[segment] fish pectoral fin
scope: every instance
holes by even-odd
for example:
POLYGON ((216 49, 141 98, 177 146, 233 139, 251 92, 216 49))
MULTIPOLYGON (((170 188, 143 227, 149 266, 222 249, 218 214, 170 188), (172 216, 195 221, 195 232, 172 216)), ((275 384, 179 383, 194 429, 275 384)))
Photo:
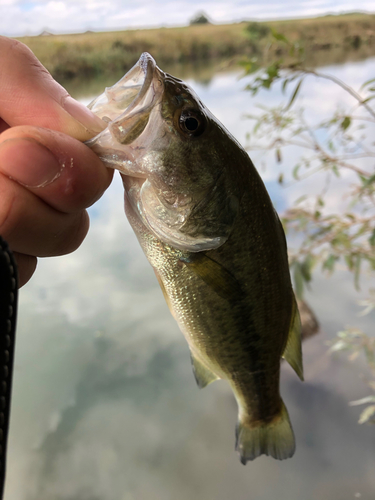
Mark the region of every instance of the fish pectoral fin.
POLYGON ((208 368, 199 360, 191 353, 191 360, 194 374, 197 384, 199 388, 203 388, 212 382, 220 378, 208 368))
POLYGON ((170 299, 166 290, 163 282, 158 271, 154 268, 153 268, 160 287, 162 291, 163 295, 171 314, 172 314, 173 318, 176 319, 175 313, 174 313, 170 299))
POLYGON ((297 304, 295 298, 294 299, 293 311, 292 318, 289 333, 286 346, 282 356, 291 366, 302 381, 304 380, 303 371, 302 353, 301 342, 301 324, 300 317, 297 304))
POLYGON ((231 273, 220 264, 202 253, 192 255, 189 259, 180 258, 180 260, 192 270, 208 285, 221 297, 228 300, 237 302, 239 300, 243 297, 242 289, 239 283, 231 273))

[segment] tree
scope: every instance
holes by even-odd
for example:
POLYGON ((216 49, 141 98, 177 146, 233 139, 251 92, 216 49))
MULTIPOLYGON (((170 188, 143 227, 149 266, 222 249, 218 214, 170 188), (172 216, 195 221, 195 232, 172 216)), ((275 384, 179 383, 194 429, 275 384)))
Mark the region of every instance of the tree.
MULTIPOLYGON (((298 45, 290 43, 281 33, 272 32, 274 39, 284 44, 289 50, 288 62, 278 59, 259 71, 256 60, 243 62, 246 74, 257 72, 247 89, 254 95, 262 88, 272 89, 277 83, 287 97, 286 103, 275 108, 262 108, 260 114, 247 116, 255 122, 250 136, 249 150, 259 149, 274 150, 278 162, 282 163, 283 149, 289 145, 300 146, 302 151, 298 162, 293 166, 292 175, 295 182, 310 176, 325 174, 329 182, 322 183, 322 190, 317 194, 305 194, 281 217, 286 233, 299 235, 298 244, 289 253, 290 265, 297 296, 301 298, 305 287, 312 280, 312 271, 319 263, 326 272, 333 273, 338 262, 344 263, 353 274, 355 287, 359 287, 361 271, 365 266, 375 272, 375 143, 372 136, 375 123, 375 110, 370 106, 375 98, 375 79, 363 83, 358 92, 336 77, 308 68, 305 63, 303 50, 298 45), (307 120, 303 110, 297 105, 300 89, 308 76, 320 79, 328 79, 351 96, 352 104, 335 110, 329 118, 314 124, 307 120), (345 206, 342 212, 336 214, 326 207, 327 194, 343 176, 348 176, 352 179, 343 198, 345 206)), ((340 331, 331 346, 330 351, 350 351, 353 360, 363 351, 374 378, 367 383, 374 394, 351 404, 369 404, 361 414, 359 422, 375 421, 375 339, 365 332, 354 328, 340 331)), ((368 298, 363 302, 365 315, 375 308, 375 290, 370 290, 368 298)), ((284 183, 284 173, 280 172, 279 182, 284 183)))
POLYGON ((195 14, 195 15, 190 21, 190 25, 205 24, 210 24, 210 22, 206 14, 202 11, 195 14))

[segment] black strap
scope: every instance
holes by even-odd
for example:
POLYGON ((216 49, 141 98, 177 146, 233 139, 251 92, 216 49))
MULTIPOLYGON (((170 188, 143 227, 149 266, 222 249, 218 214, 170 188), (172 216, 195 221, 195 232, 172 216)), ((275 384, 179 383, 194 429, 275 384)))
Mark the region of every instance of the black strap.
POLYGON ((17 310, 17 298, 18 294, 17 269, 13 256, 7 244, 0 236, 0 500, 2 500, 5 480, 6 456, 10 411, 12 380, 17 310))

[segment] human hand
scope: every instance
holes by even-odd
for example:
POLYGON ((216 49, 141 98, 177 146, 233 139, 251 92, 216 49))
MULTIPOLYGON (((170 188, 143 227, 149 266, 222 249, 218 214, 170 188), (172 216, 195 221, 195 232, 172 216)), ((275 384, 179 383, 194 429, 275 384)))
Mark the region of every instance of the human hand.
POLYGON ((113 171, 106 168, 95 154, 81 142, 95 136, 107 125, 84 106, 71 98, 65 89, 56 82, 28 48, 19 42, 0 36, 0 233, 7 241, 15 256, 18 266, 20 287, 26 283, 35 271, 38 257, 55 256, 72 252, 80 245, 88 231, 89 219, 85 209, 98 200, 111 182, 113 171))

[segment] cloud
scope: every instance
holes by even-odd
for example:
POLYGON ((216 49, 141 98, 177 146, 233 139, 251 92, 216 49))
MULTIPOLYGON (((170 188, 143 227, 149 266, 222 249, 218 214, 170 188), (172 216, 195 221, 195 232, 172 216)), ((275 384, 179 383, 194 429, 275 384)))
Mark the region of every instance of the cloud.
MULTIPOLYGON (((247 19, 260 19, 284 17, 313 16, 326 13, 358 10, 358 3, 353 0, 333 0, 326 2, 319 0, 307 0, 299 2, 291 0, 282 3, 271 0, 249 2, 241 0, 234 1, 222 0, 217 1, 209 0, 203 2, 182 0, 174 2, 170 0, 141 0, 137 2, 123 2, 119 0, 98 1, 84 0, 37 0, 33 1, 17 0, 2 0, 1 5, 0 34, 14 36, 28 34, 37 34, 46 29, 54 33, 75 32, 83 32, 89 29, 98 30, 105 30, 124 29, 130 27, 143 27, 177 25, 186 25, 193 16, 199 11, 204 10, 214 22, 229 22, 247 19)), ((362 10, 374 11, 373 2, 366 0, 360 4, 362 10)))

